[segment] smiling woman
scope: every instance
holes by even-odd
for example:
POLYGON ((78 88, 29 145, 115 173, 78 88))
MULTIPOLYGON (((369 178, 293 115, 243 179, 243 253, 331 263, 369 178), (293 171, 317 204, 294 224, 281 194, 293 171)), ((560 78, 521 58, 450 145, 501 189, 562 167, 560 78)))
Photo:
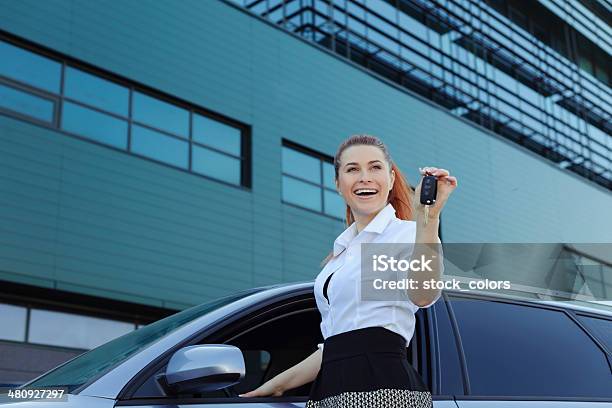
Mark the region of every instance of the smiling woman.
MULTIPOLYGON (((442 168, 426 167, 421 172, 422 176, 434 176, 437 181, 437 200, 426 213, 422 204, 412 196, 419 196, 421 180, 413 193, 381 140, 371 135, 356 135, 350 137, 341 144, 334 159, 334 185, 345 202, 347 229, 334 241, 332 251, 324 261, 324 267, 315 280, 314 291, 318 309, 321 315, 321 331, 324 341, 311 356, 270 380, 255 390, 241 395, 245 397, 280 396, 285 391, 314 380, 306 408, 332 407, 337 408, 382 406, 433 408, 431 392, 419 374, 407 361, 407 347, 414 334, 416 311, 434 304, 441 294, 439 289, 425 289, 424 281, 439 280, 442 270, 442 257, 426 272, 421 270, 413 279, 420 288, 401 291, 401 300, 378 299, 365 302, 362 291, 361 244, 380 243, 389 244, 436 244, 440 242, 438 235, 439 213, 458 181, 442 168)), ((415 260, 422 254, 416 245, 410 255, 415 260)))
POLYGON ((380 140, 368 135, 358 135, 347 139, 340 146, 334 160, 336 186, 346 203, 346 217, 348 226, 356 220, 358 232, 362 230, 371 220, 387 203, 391 203, 400 219, 412 219, 412 206, 410 190, 403 175, 397 166, 393 163, 386 147, 380 140))

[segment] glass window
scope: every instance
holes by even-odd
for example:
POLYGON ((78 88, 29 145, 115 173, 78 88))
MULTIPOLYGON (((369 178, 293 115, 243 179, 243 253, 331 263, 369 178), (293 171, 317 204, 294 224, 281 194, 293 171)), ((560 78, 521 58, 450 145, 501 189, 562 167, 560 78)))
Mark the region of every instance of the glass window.
POLYGON ((186 169, 188 166, 188 143, 186 142, 152 130, 139 126, 133 124, 132 131, 132 139, 131 148, 133 152, 167 163, 186 169))
POLYGON ((0 339, 14 341, 25 341, 25 337, 27 316, 27 308, 5 304, 0 304, 0 339))
POLYGON ((129 96, 129 90, 125 87, 119 85, 109 81, 71 67, 67 67, 65 75, 64 93, 66 97, 72 98, 96 107, 119 115, 128 116, 129 96))
POLYGON ((437 323, 437 342, 439 349, 439 362, 440 394, 445 395, 464 395, 463 382, 462 380, 463 376, 456 340, 446 305, 444 301, 440 301, 433 305, 437 323))
POLYGON ((236 156, 240 156, 241 148, 241 132, 239 129, 200 115, 194 114, 193 119, 193 138, 194 140, 236 156))
POLYGON ((346 215, 346 205, 343 198, 341 196, 336 190, 332 191, 325 189, 324 192, 324 212, 329 215, 335 217, 340 218, 344 218, 346 215))
POLYGON ((199 173, 221 180, 234 184, 240 185, 240 176, 241 164, 240 160, 199 146, 193 145, 192 156, 192 171, 199 173))
POLYGON ((317 186, 297 180, 288 176, 283 176, 282 185, 282 196, 284 202, 290 203, 316 211, 321 211, 321 188, 317 186))
POLYGON ((601 318, 597 318, 588 316, 578 315, 579 320, 588 327, 597 338, 607 346, 609 352, 612 352, 612 320, 601 318))
POLYGON ((43 98, 0 84, 0 108, 7 109, 40 120, 50 123, 53 123, 54 109, 54 102, 50 100, 43 98))
POLYGON ((0 74, 10 78, 39 88, 54 93, 59 94, 60 90, 61 64, 57 62, 42 56, 4 42, 0 41, 0 74))
POLYGON ((331 163, 327 162, 323 162, 323 183, 325 187, 330 188, 335 190, 336 189, 335 180, 335 172, 334 165, 331 163))
POLYGON ((127 149, 127 132, 128 126, 127 122, 99 112, 66 101, 63 106, 61 127, 65 130, 111 146, 123 149, 127 149))
POLYGON ((130 323, 116 321, 80 315, 44 310, 32 309, 30 314, 29 337, 28 341, 32 343, 46 344, 50 345, 84 349, 91 349, 129 332, 133 331, 134 325, 130 323))
POLYGON ((333 165, 321 156, 304 153, 288 146, 282 146, 283 195, 283 201, 308 208, 335 217, 343 219, 345 215, 345 204, 341 196, 337 194, 335 186, 333 165))
POLYGON ((133 92, 133 119, 156 128, 176 134, 187 138, 189 134, 189 111, 160 100, 138 92, 133 92))
POLYGON ((225 305, 257 292, 262 289, 250 289, 191 308, 148 325, 94 349, 49 372, 30 384, 31 387, 60 386, 68 387, 70 392, 90 379, 102 374, 114 366, 121 363, 144 348, 178 328, 210 312, 225 305))
POLYGON ((283 172, 312 182, 317 184, 321 183, 320 159, 297 151, 288 147, 284 146, 282 148, 282 166, 283 172))
POLYGON ((586 334, 565 313, 532 306, 526 306, 493 301, 453 299, 452 304, 458 323, 466 358, 472 393, 476 395, 533 396, 553 396, 566 397, 585 396, 612 397, 612 377, 605 355, 586 334))

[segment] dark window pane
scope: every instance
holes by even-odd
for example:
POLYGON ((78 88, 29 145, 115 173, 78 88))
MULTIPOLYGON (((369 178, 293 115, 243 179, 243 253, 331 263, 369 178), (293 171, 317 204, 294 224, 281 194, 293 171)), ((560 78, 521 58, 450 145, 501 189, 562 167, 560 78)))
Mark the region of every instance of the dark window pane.
POLYGON ((292 178, 287 176, 283 176, 282 193, 283 201, 307 208, 321 212, 321 188, 312 185, 292 178))
POLYGON ((317 184, 321 184, 320 159, 310 156, 287 147, 282 147, 282 168, 284 173, 290 174, 313 182, 317 184))
POLYGON ((612 320, 607 320, 605 319, 579 315, 579 320, 588 327, 593 334, 602 342, 608 347, 608 351, 612 353, 612 320))
POLYGON ((211 150, 193 145, 192 158, 192 170, 195 172, 238 185, 240 184, 240 160, 228 156, 211 150))
POLYGON ((336 189, 335 182, 335 172, 333 163, 323 162, 323 178, 324 186, 332 189, 336 189))
POLYGON ((129 93, 128 89, 109 81, 70 67, 66 67, 65 78, 64 93, 66 97, 72 98, 104 110, 124 116, 128 116, 129 93))
POLYGON ((93 140, 119 148, 123 149, 127 149, 127 131, 128 127, 127 122, 69 102, 65 102, 63 106, 61 126, 67 131, 84 136, 93 140))
POLYGON ((27 309, 23 307, 5 304, 0 304, 0 339, 5 340, 17 341, 21 342, 25 341, 27 309))
POLYGON ((588 57, 583 55, 579 55, 578 58, 578 64, 580 68, 591 74, 593 73, 593 67, 592 62, 588 57))
POLYGON ((346 215, 346 205, 343 198, 335 191, 324 190, 324 212, 328 215, 344 219, 346 215))
POLYGON ((452 300, 452 306, 456 315, 466 357, 472 393, 476 395, 587 397, 591 396, 612 397, 612 375, 604 354, 587 335, 565 313, 539 308, 491 301, 471 300, 452 300))
POLYGON ((47 99, 41 98, 20 90, 0 84, 0 107, 50 123, 53 122, 54 102, 47 99))
POLYGON ((193 121, 193 139, 207 145, 240 157, 241 150, 241 131, 236 128, 200 115, 194 114, 193 121))
POLYGON ((186 169, 188 166, 188 143, 172 137, 135 125, 132 128, 132 142, 131 147, 133 152, 167 163, 186 169))
POLYGON ((438 336, 437 343, 439 347, 440 363, 440 394, 445 395, 463 395, 464 393, 462 377, 463 378, 457 345, 455 337, 446 305, 444 301, 440 301, 433 306, 434 308, 438 329, 437 336, 438 336))
POLYGON ((57 62, 4 42, 0 41, 0 74, 8 77, 31 85, 53 93, 59 93, 60 89, 61 64, 57 62))
POLYGON ((189 133, 189 112, 186 110, 160 100, 138 92, 134 92, 133 97, 133 119, 156 128, 170 132, 181 136, 188 137, 189 133))

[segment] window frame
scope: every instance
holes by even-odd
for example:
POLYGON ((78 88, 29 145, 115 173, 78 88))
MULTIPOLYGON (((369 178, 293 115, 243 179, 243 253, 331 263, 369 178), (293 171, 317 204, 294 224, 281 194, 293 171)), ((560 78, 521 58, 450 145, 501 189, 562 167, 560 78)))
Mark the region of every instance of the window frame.
MULTIPOLYGON (((200 344, 214 344, 230 341, 241 334, 254 329, 271 321, 290 316, 297 313, 316 312, 316 305, 311 288, 293 290, 273 297, 269 297, 240 310, 230 314, 223 319, 184 339, 153 360, 139 373, 128 382, 117 397, 117 406, 141 405, 146 401, 154 401, 157 405, 161 400, 165 404, 171 404, 175 402, 182 404, 197 403, 202 404, 206 403, 265 402, 303 402, 307 401, 307 396, 293 396, 271 397, 267 400, 260 398, 253 400, 230 396, 220 397, 186 398, 172 396, 148 399, 135 399, 134 395, 147 380, 166 365, 174 353, 184 347, 200 344)), ((312 343, 313 349, 316 349, 316 343, 312 343)))
POLYGON ((175 169, 225 185, 244 190, 252 190, 252 127, 214 111, 202 107, 178 97, 79 60, 5 32, 0 32, 0 41, 52 60, 61 64, 59 93, 56 94, 16 80, 0 75, 0 83, 39 98, 50 100, 54 105, 52 122, 46 122, 12 110, 0 108, 0 115, 18 119, 78 139, 175 169), (65 96, 65 78, 68 67, 84 72, 128 89, 128 112, 125 116, 99 108, 91 104, 65 96), (126 148, 119 148, 62 128, 62 118, 64 101, 113 118, 125 121, 127 125, 126 148), (168 137, 179 139, 188 143, 187 169, 133 152, 131 142, 133 125, 144 127, 168 137), (183 137, 133 118, 134 92, 138 92, 162 102, 187 110, 189 136, 183 137), (193 117, 195 113, 228 126, 234 127, 240 131, 240 154, 236 156, 193 139, 193 117), (240 164, 240 184, 235 184, 192 170, 192 146, 197 146, 238 160, 240 164))
POLYGON ((325 191, 331 192, 337 195, 337 191, 326 186, 324 178, 324 163, 329 163, 333 165, 333 157, 329 156, 325 154, 283 138, 281 145, 281 203, 293 207, 330 218, 334 220, 344 221, 344 219, 339 217, 334 216, 325 212, 325 200, 324 195, 325 191), (321 211, 317 211, 291 202, 285 201, 282 196, 282 181, 284 177, 287 177, 316 187, 320 190, 319 195, 321 206, 321 211), (311 157, 318 160, 320 176, 319 179, 319 184, 315 184, 314 182, 285 172, 283 167, 282 158, 282 149, 288 148, 311 157))
MULTIPOLYGON (((551 312, 559 312, 565 314, 569 319, 573 323, 585 334, 604 355, 607 360, 612 375, 612 353, 608 352, 606 345, 595 336, 589 329, 589 328, 578 319, 577 315, 581 315, 600 318, 612 319, 608 317, 595 313, 580 311, 560 306, 541 303, 535 304, 531 301, 517 299, 501 298, 479 294, 473 294, 461 293, 453 291, 444 291, 442 297, 446 305, 457 345, 459 354, 459 361, 461 366, 463 378, 464 390, 464 394, 458 394, 454 397, 464 400, 488 400, 492 401, 517 400, 526 400, 569 401, 573 400, 582 401, 610 401, 610 399, 603 397, 582 397, 578 398, 568 397, 544 397, 525 395, 516 395, 512 396, 504 395, 497 396, 483 395, 477 395, 472 393, 469 373, 465 350, 461 336, 459 325, 452 302, 452 300, 470 300, 494 302, 541 309, 547 310, 551 312)), ((432 363, 433 377, 437 378, 437 369, 436 365, 432 363)), ((437 387, 435 391, 440 391, 437 387)))
MULTIPOLYGON (((33 123, 41 126, 54 128, 58 122, 58 111, 60 110, 61 100, 58 96, 50 93, 41 89, 34 88, 27 84, 10 79, 6 79, 0 75, 0 84, 17 91, 25 93, 34 97, 41 98, 53 103, 53 111, 51 121, 48 122, 26 114, 6 108, 0 106, 0 114, 17 118, 17 119, 33 123)), ((0 41, 2 38, 0 35, 0 41)))

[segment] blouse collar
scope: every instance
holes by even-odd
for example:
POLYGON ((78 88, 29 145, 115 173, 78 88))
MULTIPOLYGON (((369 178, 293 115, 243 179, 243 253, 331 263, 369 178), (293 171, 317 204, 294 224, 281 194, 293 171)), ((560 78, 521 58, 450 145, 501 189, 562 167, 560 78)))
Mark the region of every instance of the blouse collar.
MULTIPOLYGON (((383 233, 386 228, 395 217, 396 219, 395 210, 391 203, 389 203, 373 218, 363 230, 362 232, 370 232, 379 234, 383 233)), ((334 243, 333 255, 336 256, 340 254, 343 250, 347 248, 349 244, 357 235, 357 229, 356 222, 353 222, 347 229, 338 236, 334 243)))

